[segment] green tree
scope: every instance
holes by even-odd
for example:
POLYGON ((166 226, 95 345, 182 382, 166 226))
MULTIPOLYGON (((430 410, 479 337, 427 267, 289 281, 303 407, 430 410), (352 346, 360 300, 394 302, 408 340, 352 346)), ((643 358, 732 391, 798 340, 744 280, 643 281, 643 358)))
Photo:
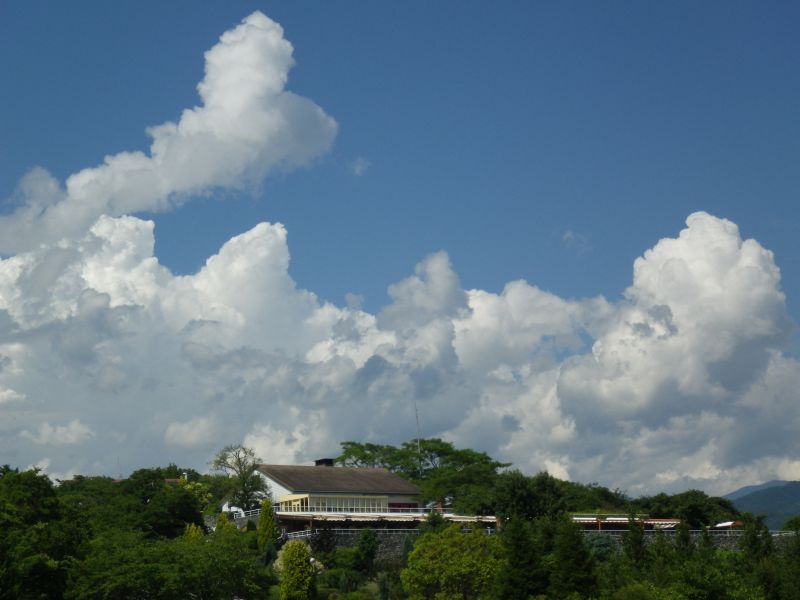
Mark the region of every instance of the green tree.
POLYGON ((12 506, 16 507, 16 515, 24 524, 34 524, 38 522, 47 522, 55 520, 61 517, 62 513, 61 505, 56 495, 54 487, 49 478, 37 469, 28 470, 20 472, 7 466, 0 468, 0 497, 12 506))
POLYGON ((122 484, 107 477, 87 477, 76 475, 73 479, 64 481, 55 490, 62 504, 80 516, 94 536, 110 529, 123 528, 132 528, 143 530, 142 515, 145 505, 140 498, 126 492, 122 484))
POLYGON ((459 525, 452 525, 442 532, 425 534, 418 540, 408 558, 408 565, 401 573, 402 582, 411 600, 430 599, 445 600, 491 598, 495 579, 501 566, 501 558, 498 538, 477 530, 463 534, 459 525))
POLYGON ((234 480, 223 473, 211 473, 201 475, 199 482, 208 490, 208 500, 204 507, 205 514, 214 515, 218 512, 220 507, 226 500, 230 498, 234 487, 234 480))
POLYGON ((504 520, 517 519, 532 519, 542 515, 540 499, 537 495, 537 490, 532 478, 525 475, 515 469, 500 474, 496 479, 493 492, 495 513, 498 517, 504 520))
POLYGON ((393 570, 379 573, 377 580, 378 590, 378 595, 381 600, 394 600, 406 597, 398 571, 393 570))
POLYGON ((309 542, 313 556, 324 564, 327 564, 333 556, 337 548, 336 537, 330 526, 329 522, 323 521, 310 538, 309 542))
POLYGON ((280 568, 280 600, 309 600, 312 596, 314 572, 310 560, 311 556, 307 545, 299 540, 293 540, 286 543, 281 551, 279 560, 280 568))
POLYGON ((594 562, 592 555, 585 546, 581 530, 568 519, 564 518, 557 524, 553 543, 552 566, 550 581, 550 595, 555 598, 566 598, 573 594, 579 594, 585 596, 593 596, 597 586, 594 562))
POLYGON ((199 479, 187 480, 185 477, 181 476, 179 486, 194 496, 201 510, 205 510, 214 500, 208 485, 199 479))
POLYGON ((745 562, 751 566, 754 566, 771 556, 774 550, 774 546, 771 534, 763 522, 763 518, 755 516, 746 512, 742 517, 743 523, 743 532, 739 542, 739 546, 742 552, 742 557, 745 562))
POLYGON ((221 449, 214 458, 211 464, 214 469, 223 472, 231 479, 233 484, 232 489, 231 504, 247 511, 257 507, 262 497, 268 492, 265 480, 257 472, 257 465, 262 462, 261 458, 257 457, 253 449, 240 445, 228 445, 221 449))
POLYGON ((170 563, 162 564, 161 547, 156 541, 147 540, 142 533, 138 532, 117 530, 105 532, 91 541, 88 556, 82 561, 74 565, 70 572, 70 582, 65 598, 88 600, 134 598, 157 598, 162 585, 162 568, 170 563))
POLYGON ((618 490, 612 490, 594 483, 588 485, 569 481, 559 481, 559 490, 565 510, 572 512, 629 512, 631 508, 631 500, 622 492, 618 490))
POLYGON ((142 523, 144 530, 157 536, 175 538, 182 534, 188 524, 202 525, 202 515, 197 497, 188 490, 178 486, 166 485, 162 483, 160 487, 151 497, 143 508, 142 523))
POLYGON ((398 456, 399 450, 395 446, 369 443, 359 443, 352 441, 341 442, 342 451, 341 455, 335 459, 337 463, 347 467, 370 468, 385 468, 397 473, 405 459, 398 456))
POLYGON ((782 527, 782 530, 787 531, 791 531, 800 532, 800 515, 796 515, 786 520, 782 527))
POLYGON ((433 533, 439 533, 445 530, 449 525, 442 515, 436 511, 431 511, 427 516, 425 520, 420 523, 419 528, 420 534, 433 533))
POLYGON ((76 478, 72 481, 62 483, 64 499, 82 510, 88 510, 87 516, 98 531, 114 528, 126 528, 140 530, 153 537, 176 537, 181 535, 188 523, 202 524, 201 507, 197 496, 177 482, 166 483, 166 479, 177 480, 178 467, 172 465, 166 468, 149 468, 136 470, 126 479, 118 483, 102 478, 76 478))
POLYGON ((717 550, 708 527, 703 527, 698 541, 696 547, 696 552, 701 562, 709 563, 714 560, 717 550))
POLYGON ((688 523, 682 521, 677 525, 674 541, 674 546, 679 560, 684 561, 690 558, 694 551, 694 544, 691 537, 691 532, 688 523))
POLYGON ((780 593, 781 600, 795 600, 800 599, 800 533, 795 528, 795 533, 784 546, 781 552, 777 570, 778 574, 780 593))
POLYGON ((214 531, 216 532, 224 530, 229 530, 236 531, 237 529, 236 525, 230 521, 226 513, 220 513, 217 518, 214 531))
POLYGON ((637 521, 635 515, 630 515, 628 522, 628 528, 623 537, 623 550, 625 555, 633 566, 638 569, 643 567, 647 556, 644 537, 643 525, 637 521))
POLYGON ((362 573, 368 578, 372 578, 375 574, 375 562, 380 542, 376 533, 373 529, 362 529, 358 534, 355 546, 354 569, 362 573))
POLYGON ((502 566, 499 570, 496 590, 497 598, 504 600, 526 600, 531 597, 546 593, 548 585, 548 575, 541 552, 542 545, 536 537, 531 523, 520 518, 511 518, 503 527, 500 535, 502 559, 502 566))
POLYGON ((450 443, 437 438, 410 440, 397 447, 349 441, 341 443, 343 452, 335 461, 346 466, 368 466, 385 468, 413 482, 421 489, 424 499, 441 503, 452 502, 453 509, 460 512, 481 514, 492 512, 491 491, 499 469, 509 465, 494 460, 486 454, 468 449, 457 449, 450 443))
POLYGON ((586 536, 583 540, 596 562, 601 563, 610 559, 617 554, 617 546, 612 536, 604 533, 599 533, 586 536))
POLYGON ((712 497, 699 490, 690 490, 670 496, 662 493, 651 497, 642 497, 632 502, 633 509, 638 512, 644 512, 655 518, 669 518, 676 517, 686 522, 693 529, 699 529, 705 526, 712 526, 717 523, 737 518, 739 514, 731 502, 722 498, 712 497))
POLYGON ((742 518, 744 523, 742 536, 739 541, 741 551, 740 560, 744 568, 751 576, 750 582, 763 588, 768 599, 778 597, 777 575, 775 571, 776 566, 773 557, 775 549, 772 537, 768 529, 763 522, 763 518, 755 516, 749 513, 743 513, 742 518))
MULTIPOLYGON (((489 514, 494 511, 490 503, 493 484, 499 469, 509 465, 494 460, 484 453, 468 449, 455 449, 452 444, 436 439, 420 441, 423 454, 423 470, 415 482, 428 499, 443 503, 452 498, 452 509, 457 512, 476 514, 489 514)), ((404 444, 405 451, 410 453, 415 446, 414 441, 404 444)))
POLYGON ((278 534, 271 499, 268 497, 262 500, 257 529, 257 537, 258 549, 265 557, 267 562, 274 560, 277 554, 278 534))
POLYGON ((78 519, 60 503, 49 478, 36 470, 20 471, 3 466, 0 470, 0 598, 57 598, 62 596, 65 588, 69 563, 80 553, 83 542, 88 535, 88 531, 78 519))
POLYGON ((646 547, 646 565, 641 566, 640 571, 644 572, 648 580, 652 582, 656 587, 668 587, 674 579, 677 560, 674 543, 669 542, 662 531, 656 531, 654 536, 646 547))
POLYGON ((91 542, 89 556, 73 566, 66 598, 93 600, 144 598, 155 600, 170 600, 174 598, 210 598, 256 597, 262 595, 271 580, 259 565, 256 551, 251 547, 249 535, 230 527, 218 528, 213 535, 204 536, 198 526, 190 525, 183 536, 176 539, 151 539, 138 532, 124 531, 107 531, 91 542))
MULTIPOLYGON (((667 600, 667 598, 653 590, 651 586, 641 583, 634 583, 625 586, 617 590, 612 596, 612 600, 667 600)), ((669 600, 673 600, 670 596, 669 600)))

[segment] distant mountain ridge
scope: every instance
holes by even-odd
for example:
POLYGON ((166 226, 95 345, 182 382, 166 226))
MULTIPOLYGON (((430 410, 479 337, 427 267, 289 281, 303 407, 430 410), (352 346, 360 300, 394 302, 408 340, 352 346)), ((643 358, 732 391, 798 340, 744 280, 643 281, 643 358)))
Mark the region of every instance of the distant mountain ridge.
POLYGON ((745 486, 721 497, 728 500, 734 501, 752 493, 775 487, 786 485, 790 481, 782 480, 772 480, 761 484, 745 486))
POLYGON ((800 514, 800 481, 773 481, 757 486, 749 486, 736 491, 726 496, 739 511, 752 513, 758 516, 764 516, 764 522, 771 529, 780 529, 789 517, 800 514), (756 491, 748 490, 749 487, 756 491))

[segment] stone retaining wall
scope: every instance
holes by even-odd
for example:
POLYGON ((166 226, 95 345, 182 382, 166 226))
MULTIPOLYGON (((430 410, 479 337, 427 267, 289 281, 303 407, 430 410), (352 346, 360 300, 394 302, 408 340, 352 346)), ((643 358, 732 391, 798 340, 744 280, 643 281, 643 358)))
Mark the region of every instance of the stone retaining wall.
MULTIPOLYGON (((730 530, 728 531, 711 531, 710 534, 711 539, 716 547, 725 550, 739 550, 739 541, 743 534, 743 530, 730 530)), ((584 536, 605 536, 611 538, 616 545, 621 545, 623 537, 627 532, 623 530, 617 531, 585 531, 584 536)), ((664 531, 644 530, 644 540, 645 544, 651 543, 660 532, 668 540, 672 539, 676 533, 675 531, 664 531)), ((793 534, 780 531, 774 531, 770 533, 772 534, 775 545, 779 546, 787 541, 793 534)), ((696 545, 702 535, 702 531, 694 530, 690 532, 692 540, 696 545)))
MULTIPOLYGON (((378 549, 376 558, 377 562, 390 563, 401 561, 407 539, 415 540, 419 534, 419 530, 406 530, 402 531, 374 529, 379 541, 378 549)), ((344 531, 340 530, 333 533, 335 541, 337 547, 347 547, 355 545, 358 534, 360 530, 354 530, 344 531)))

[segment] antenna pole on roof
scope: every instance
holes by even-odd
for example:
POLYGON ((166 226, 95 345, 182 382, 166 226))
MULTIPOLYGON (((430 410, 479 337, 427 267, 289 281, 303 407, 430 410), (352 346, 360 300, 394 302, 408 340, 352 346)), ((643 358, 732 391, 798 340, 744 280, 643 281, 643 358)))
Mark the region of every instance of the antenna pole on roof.
POLYGON ((419 419, 416 400, 414 402, 415 417, 417 432, 417 438, 418 456, 420 471, 420 476, 422 469, 422 463, 421 440, 419 419))

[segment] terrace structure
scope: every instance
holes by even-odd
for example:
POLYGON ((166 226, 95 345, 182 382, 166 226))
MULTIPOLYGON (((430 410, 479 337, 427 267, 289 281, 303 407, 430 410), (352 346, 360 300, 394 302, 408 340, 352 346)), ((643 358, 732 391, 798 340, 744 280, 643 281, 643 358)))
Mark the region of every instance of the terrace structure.
POLYGON ((640 526, 643 530, 648 531, 652 530, 669 531, 676 529, 680 523, 680 519, 668 518, 654 518, 644 515, 637 515, 633 516, 618 514, 571 514, 572 521, 586 531, 613 531, 626 530, 630 525, 631 520, 640 526))

